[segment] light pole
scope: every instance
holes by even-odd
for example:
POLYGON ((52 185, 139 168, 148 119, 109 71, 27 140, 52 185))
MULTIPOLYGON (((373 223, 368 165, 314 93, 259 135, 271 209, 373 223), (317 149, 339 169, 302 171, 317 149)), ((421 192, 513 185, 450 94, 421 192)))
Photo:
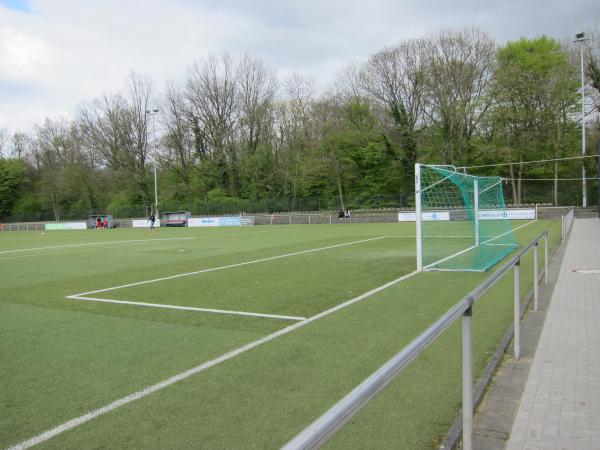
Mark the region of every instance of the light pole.
POLYGON ((156 139, 155 120, 155 116, 158 112, 158 108, 150 110, 146 110, 146 114, 152 117, 153 132, 154 148, 153 161, 154 183, 154 213, 156 218, 158 219, 158 207, 157 184, 157 177, 156 154, 156 139))
MULTIPOLYGON (((584 61, 583 56, 584 46, 583 42, 590 39, 585 38, 585 33, 583 32, 575 34, 576 40, 572 42, 580 42, 580 54, 581 76, 581 111, 582 133, 582 156, 585 156, 586 150, 585 118, 585 90, 584 67, 584 61)), ((585 161, 582 159, 582 205, 585 209, 587 206, 586 172, 585 169, 585 161)))

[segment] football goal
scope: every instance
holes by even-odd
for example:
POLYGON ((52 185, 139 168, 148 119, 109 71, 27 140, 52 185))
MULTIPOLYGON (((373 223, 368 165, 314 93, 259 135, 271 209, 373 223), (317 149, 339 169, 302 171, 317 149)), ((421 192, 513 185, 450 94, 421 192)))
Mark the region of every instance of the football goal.
POLYGON ((480 177, 458 172, 454 166, 447 166, 416 164, 415 171, 416 228, 417 242, 417 267, 419 271, 431 270, 486 271, 517 247, 503 196, 502 181, 501 177, 480 177))

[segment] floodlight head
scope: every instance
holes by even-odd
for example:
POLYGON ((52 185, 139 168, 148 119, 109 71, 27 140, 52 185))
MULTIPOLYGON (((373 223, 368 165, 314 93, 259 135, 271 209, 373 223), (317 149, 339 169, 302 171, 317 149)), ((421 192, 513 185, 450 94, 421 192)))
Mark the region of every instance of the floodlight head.
POLYGON ((576 33, 575 38, 576 36, 576 39, 580 40, 584 38, 585 37, 585 33, 583 32, 579 32, 581 33, 576 33))

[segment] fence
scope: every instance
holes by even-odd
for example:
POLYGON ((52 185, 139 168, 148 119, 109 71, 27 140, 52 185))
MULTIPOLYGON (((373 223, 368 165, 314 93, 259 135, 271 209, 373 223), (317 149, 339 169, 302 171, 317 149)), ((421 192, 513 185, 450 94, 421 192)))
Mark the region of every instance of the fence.
POLYGON ((538 254, 539 242, 544 238, 544 270, 543 274, 544 284, 548 283, 548 232, 544 231, 476 288, 450 309, 420 335, 325 413, 284 446, 284 450, 309 449, 319 448, 330 438, 364 406, 397 376, 432 343, 460 318, 462 318, 462 373, 463 449, 472 450, 473 420, 472 328, 472 305, 507 272, 513 268, 514 286, 513 296, 514 310, 514 354, 516 359, 520 359, 520 325, 521 309, 520 286, 520 266, 522 257, 533 248, 534 309, 538 310, 538 286, 541 278, 538 268, 538 254))
POLYGON ((564 243, 571 229, 574 219, 574 210, 572 207, 567 213, 561 216, 562 232, 562 243, 564 243))
MULTIPOLYGON (((255 219, 255 225, 317 224, 356 223, 390 223, 399 221, 398 212, 415 212, 410 209, 399 210, 394 209, 392 210, 372 210, 353 212, 350 220, 339 219, 337 213, 330 212, 296 213, 251 214, 255 219)), ((556 219, 567 216, 563 223, 563 230, 571 227, 574 217, 597 217, 597 208, 549 207, 538 207, 537 210, 539 219, 556 219)), ((55 223, 50 221, 42 222, 0 223, 0 231, 17 231, 44 230, 44 223, 55 223)), ((132 226, 132 219, 114 219, 114 226, 120 228, 128 228, 132 226)), ((459 214, 451 210, 451 219, 460 219, 459 214)), ((536 205, 531 205, 523 209, 532 209, 536 205)), ((144 217, 143 213, 136 217, 144 217)), ((563 231, 563 238, 567 236, 563 231)), ((83 220, 88 220, 87 216, 83 220)))

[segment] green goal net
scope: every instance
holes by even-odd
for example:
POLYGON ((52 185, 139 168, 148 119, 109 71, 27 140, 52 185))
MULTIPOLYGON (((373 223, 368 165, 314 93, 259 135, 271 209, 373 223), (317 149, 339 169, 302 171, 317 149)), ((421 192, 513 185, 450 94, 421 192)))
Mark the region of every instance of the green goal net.
POLYGON ((417 164, 415 172, 417 239, 417 270, 486 271, 517 247, 502 190, 502 179, 498 177, 477 177, 458 172, 453 166, 438 166, 417 164))

